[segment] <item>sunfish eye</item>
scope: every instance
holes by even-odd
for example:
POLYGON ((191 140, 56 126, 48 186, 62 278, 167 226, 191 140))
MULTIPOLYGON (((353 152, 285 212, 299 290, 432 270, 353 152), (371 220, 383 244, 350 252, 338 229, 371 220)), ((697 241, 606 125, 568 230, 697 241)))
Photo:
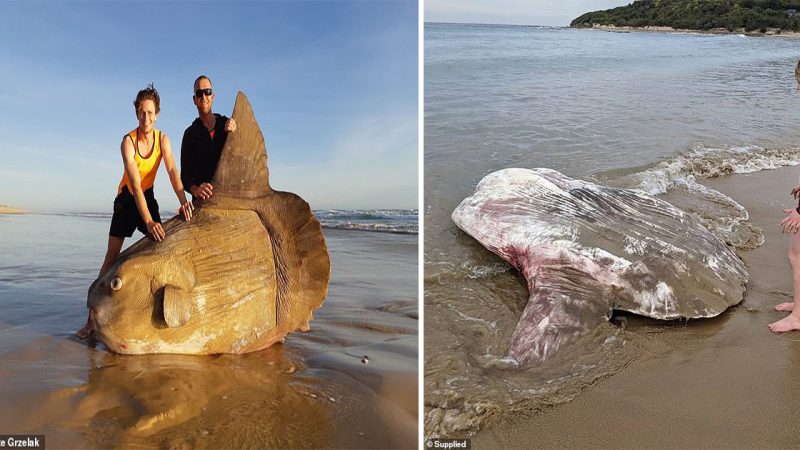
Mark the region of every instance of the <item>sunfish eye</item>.
POLYGON ((115 277, 111 282, 110 286, 112 290, 116 291, 120 289, 122 289, 121 288, 123 284, 122 279, 119 277, 115 277))

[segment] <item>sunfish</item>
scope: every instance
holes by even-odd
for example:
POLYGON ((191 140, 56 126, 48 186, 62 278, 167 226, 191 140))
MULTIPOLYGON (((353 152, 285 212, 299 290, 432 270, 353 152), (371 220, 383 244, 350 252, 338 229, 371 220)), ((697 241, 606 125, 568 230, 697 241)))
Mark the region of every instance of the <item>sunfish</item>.
POLYGON ((485 177, 477 186, 473 195, 467 198, 453 211, 452 218, 457 226, 521 271, 528 283, 529 300, 511 338, 509 353, 520 365, 539 365, 565 344, 594 329, 610 317, 614 308, 658 319, 698 318, 715 316, 743 299, 748 274, 742 261, 722 242, 700 224, 699 220, 664 201, 640 191, 607 187, 569 178, 554 170, 541 168, 532 170, 515 168, 497 171, 485 177))
POLYGON ((321 306, 326 296, 330 272, 330 259, 320 225, 303 199, 292 193, 276 191, 270 187, 265 142, 246 96, 239 91, 232 116, 237 124, 237 130, 228 136, 213 180, 214 196, 200 204, 189 223, 176 216, 165 223, 166 238, 160 243, 144 237, 122 253, 107 272, 94 281, 89 289, 87 305, 95 311, 94 331, 99 340, 114 352, 125 354, 168 353, 193 354, 244 353, 269 347, 294 330, 308 331, 313 310, 321 306))

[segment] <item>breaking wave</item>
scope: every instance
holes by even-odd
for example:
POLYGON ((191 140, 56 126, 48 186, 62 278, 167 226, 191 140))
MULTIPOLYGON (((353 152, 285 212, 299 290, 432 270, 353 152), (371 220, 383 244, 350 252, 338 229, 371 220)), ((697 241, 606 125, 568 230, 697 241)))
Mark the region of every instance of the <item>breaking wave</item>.
POLYGON ((314 213, 324 228, 382 232, 409 234, 418 234, 418 211, 414 209, 397 210, 393 209, 383 210, 315 210, 314 213))
MULTIPOLYGON (((335 229, 381 232, 405 234, 418 234, 418 211, 414 209, 391 209, 357 210, 325 209, 312 211, 324 228, 335 229)), ((56 213, 52 215, 79 217, 94 219, 111 220, 112 214, 107 212, 71 212, 67 213, 56 213)), ((160 213, 164 220, 175 215, 174 211, 163 209, 160 213)))
POLYGON ((777 149, 767 149, 754 145, 719 148, 709 148, 699 145, 686 153, 674 157, 638 172, 620 178, 613 183, 621 187, 643 190, 652 195, 662 195, 669 201, 689 213, 699 217, 703 224, 723 241, 739 249, 752 249, 763 244, 764 240, 763 231, 748 222, 749 214, 746 209, 733 199, 726 195, 702 184, 702 180, 711 179, 726 175, 750 173, 800 164, 800 148, 796 147, 777 149))
POLYGON ((709 148, 700 145, 685 154, 674 157, 660 163, 653 167, 632 175, 633 179, 638 179, 638 184, 631 186, 655 195, 666 193, 669 189, 680 186, 695 188, 698 179, 710 179, 725 175, 749 173, 789 166, 798 165, 800 160, 800 148, 770 149, 752 145, 739 147, 709 148))

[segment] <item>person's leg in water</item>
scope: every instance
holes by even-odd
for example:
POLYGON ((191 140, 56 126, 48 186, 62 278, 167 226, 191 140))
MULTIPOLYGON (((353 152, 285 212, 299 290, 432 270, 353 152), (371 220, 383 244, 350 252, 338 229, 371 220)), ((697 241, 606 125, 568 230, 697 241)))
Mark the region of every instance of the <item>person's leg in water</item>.
POLYGON ((793 293, 794 303, 785 302, 775 306, 776 311, 791 312, 787 317, 768 325, 773 332, 783 332, 795 330, 800 330, 800 234, 792 234, 788 255, 792 271, 793 281, 793 293))
MULTIPOLYGON (((121 250, 124 240, 124 238, 113 236, 109 236, 107 251, 103 263, 99 272, 98 277, 102 276, 115 261, 121 250)), ((86 324, 76 333, 79 338, 84 339, 91 337, 93 334, 93 313, 90 308, 86 324)))

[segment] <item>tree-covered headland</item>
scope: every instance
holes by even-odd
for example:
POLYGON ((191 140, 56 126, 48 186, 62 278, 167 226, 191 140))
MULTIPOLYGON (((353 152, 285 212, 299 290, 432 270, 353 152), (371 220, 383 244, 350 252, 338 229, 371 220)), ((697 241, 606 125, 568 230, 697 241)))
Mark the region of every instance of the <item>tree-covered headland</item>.
POLYGON ((638 0, 628 5, 607 10, 591 12, 582 15, 571 22, 571 27, 590 27, 598 25, 637 27, 655 26, 660 27, 671 27, 675 29, 703 30, 724 29, 731 32, 741 30, 748 32, 773 30, 777 31, 800 31, 800 1, 796 0, 638 0))

